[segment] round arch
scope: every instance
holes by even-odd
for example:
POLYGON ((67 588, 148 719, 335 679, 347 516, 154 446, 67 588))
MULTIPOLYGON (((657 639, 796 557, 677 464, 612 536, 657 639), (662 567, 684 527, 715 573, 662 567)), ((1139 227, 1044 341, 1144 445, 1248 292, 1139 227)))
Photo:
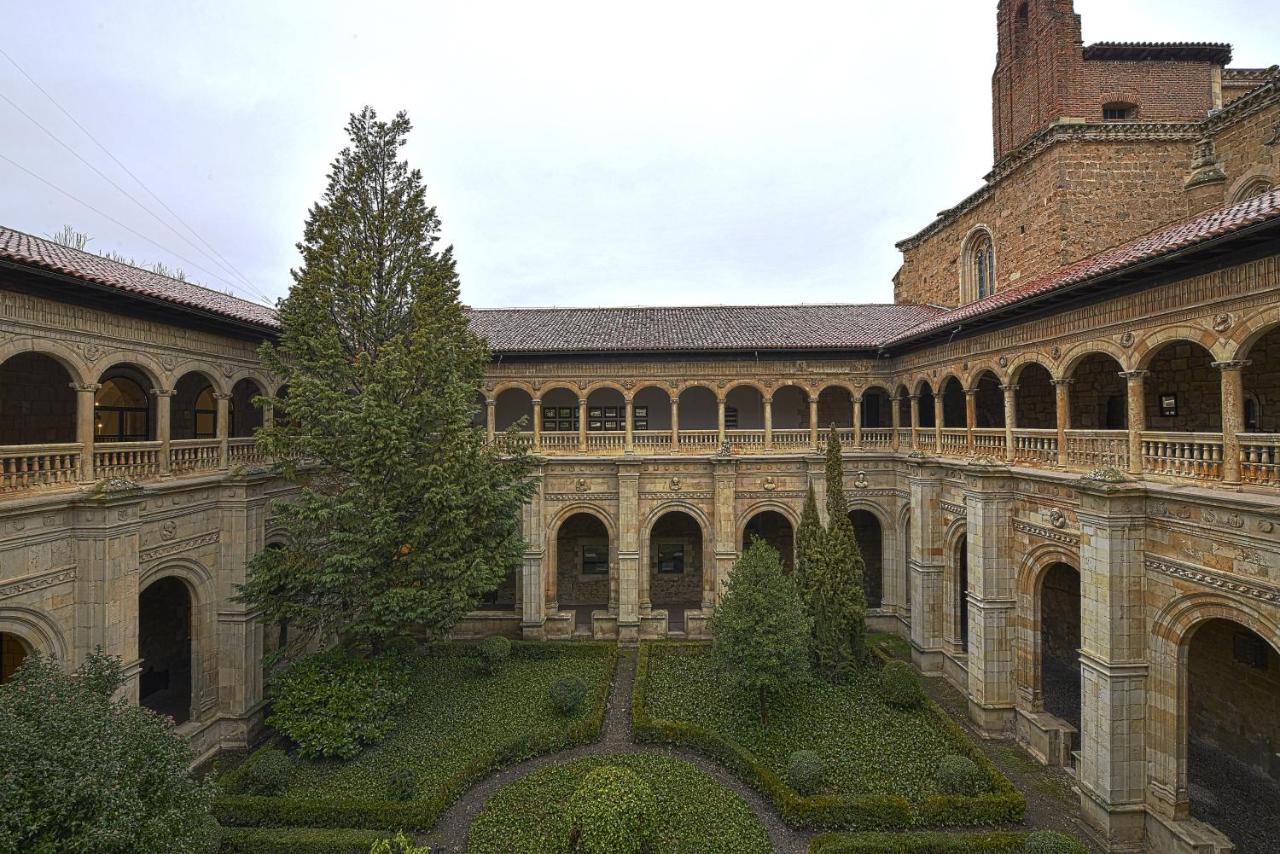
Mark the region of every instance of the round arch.
POLYGON ((621 383, 611 380, 595 380, 579 393, 581 397, 589 397, 596 392, 605 389, 617 391, 626 400, 630 400, 633 390, 626 389, 621 383))
POLYGON ((1078 552, 1055 543, 1042 543, 1027 551, 1017 569, 1015 579, 1016 607, 1014 617, 1015 664, 1015 685, 1025 690, 1023 695, 1031 697, 1031 708, 1026 711, 1043 712, 1041 621, 1040 595, 1044 580, 1050 569, 1058 565, 1067 565, 1079 572, 1080 562, 1078 552))
MULTIPOLYGON (((669 631, 687 631, 686 615, 690 611, 714 606, 717 586, 714 545, 711 521, 702 509, 692 502, 672 499, 655 506, 646 516, 642 525, 640 543, 640 603, 667 609, 669 631), (663 522, 674 517, 684 517, 693 523, 697 530, 696 568, 688 561, 672 574, 663 570, 654 552, 654 538, 663 522)), ((688 543, 687 539, 674 540, 680 533, 667 530, 669 542, 688 543)))
POLYGON ((754 380, 746 379, 737 379, 727 383, 723 389, 719 389, 708 386, 715 393, 722 397, 726 397, 729 393, 738 388, 745 387, 753 389, 759 393, 763 399, 770 396, 770 392, 766 391, 766 387, 754 380))
POLYGON ((1022 374, 1029 366, 1034 364, 1046 371, 1052 380, 1061 378, 1055 373, 1050 361, 1046 359, 1039 353, 1031 352, 1019 354, 1010 360, 1006 375, 1008 379, 1006 384, 1017 385, 1021 378, 1022 374))
POLYGON ((1067 349, 1059 360, 1061 371, 1061 378, 1071 378, 1082 361, 1091 356, 1098 354, 1110 356, 1121 366, 1121 370, 1129 370, 1129 364, 1130 352, 1111 342, 1103 339, 1091 341, 1082 342, 1067 349))
POLYGON ((172 388, 172 384, 178 375, 168 370, 149 354, 141 351, 122 350, 105 354, 94 362, 103 366, 94 375, 94 382, 101 382, 101 378, 113 369, 126 367, 135 369, 145 376, 151 385, 145 389, 149 395, 151 388, 166 389, 172 388))
POLYGON ((0 631, 17 636, 33 650, 57 659, 65 667, 69 662, 69 650, 63 633, 56 621, 46 614, 36 609, 24 606, 0 606, 0 631))
POLYGON ((558 593, 559 556, 559 540, 562 528, 568 520, 579 514, 592 517, 603 525, 608 540, 611 586, 612 586, 618 546, 618 532, 613 516, 608 509, 590 502, 583 501, 571 503, 557 512, 548 525, 544 545, 545 550, 544 563, 544 597, 549 602, 556 602, 558 593))
POLYGON ((538 398, 541 390, 535 391, 530 383, 522 381, 505 381, 494 385, 494 387, 486 392, 488 397, 493 399, 505 392, 515 390, 521 391, 529 395, 532 400, 538 398))
POLYGON ((78 385, 84 385, 94 381, 97 375, 78 351, 59 341, 52 339, 19 338, 0 345, 0 366, 15 356, 29 353, 45 356, 55 361, 66 371, 72 382, 78 385))
MULTIPOLYGON (((224 394, 229 392, 231 385, 220 373, 207 363, 199 360, 191 359, 178 364, 174 369, 167 374, 171 382, 175 384, 188 374, 197 374, 207 381, 216 393, 224 394)), ((260 388, 266 388, 265 384, 255 379, 259 384, 260 388)))
POLYGON ((1202 348, 1208 352, 1214 361, 1224 361, 1233 349, 1230 344, 1224 343, 1218 333, 1200 327, 1187 325, 1173 325, 1158 329, 1145 336, 1140 345, 1135 347, 1133 359, 1136 369, 1143 370, 1149 369, 1151 363, 1167 345, 1180 342, 1188 343, 1202 348))
POLYGON ((778 500, 763 500, 753 504, 739 514, 736 524, 736 543, 741 544, 748 524, 756 516, 767 511, 773 511, 779 513, 791 524, 793 531, 797 529, 799 524, 799 515, 790 505, 778 500))

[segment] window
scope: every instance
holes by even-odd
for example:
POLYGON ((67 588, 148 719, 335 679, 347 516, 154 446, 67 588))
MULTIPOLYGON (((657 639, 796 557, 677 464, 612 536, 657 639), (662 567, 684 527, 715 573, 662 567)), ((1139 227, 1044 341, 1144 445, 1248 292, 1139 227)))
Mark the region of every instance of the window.
POLYGON ((989 231, 981 227, 970 236, 963 256, 964 260, 962 272, 962 302, 971 302, 983 299, 994 294, 996 290, 996 275, 994 242, 989 231))
POLYGON ((205 438, 215 438, 217 427, 217 409, 212 388, 206 387, 196 399, 194 407, 194 438, 200 439, 205 438))
POLYGON ((579 423, 578 417, 579 411, 577 406, 566 407, 544 406, 542 416, 542 432, 577 432, 579 423))
POLYGON ((657 570, 659 574, 680 574, 684 572, 685 562, 684 543, 656 543, 657 552, 656 556, 657 570))
POLYGON ((1129 121, 1135 119, 1137 115, 1137 109, 1136 105, 1125 103, 1118 102, 1107 104, 1103 106, 1103 119, 1107 122, 1129 121))
POLYGON ((128 377, 118 376, 104 380, 95 398, 95 439, 109 442, 146 441, 149 436, 149 399, 138 383, 128 377))
POLYGON ((729 406, 725 406, 725 425, 726 429, 738 429, 739 425, 739 413, 737 407, 729 406))
POLYGON ((1259 178, 1252 181, 1247 184, 1238 191, 1232 199, 1232 203, 1237 203, 1258 197, 1268 192, 1272 189, 1271 183, 1266 179, 1259 178))
POLYGON ((582 562, 582 574, 607 575, 609 571, 608 544, 583 544, 581 548, 582 562))

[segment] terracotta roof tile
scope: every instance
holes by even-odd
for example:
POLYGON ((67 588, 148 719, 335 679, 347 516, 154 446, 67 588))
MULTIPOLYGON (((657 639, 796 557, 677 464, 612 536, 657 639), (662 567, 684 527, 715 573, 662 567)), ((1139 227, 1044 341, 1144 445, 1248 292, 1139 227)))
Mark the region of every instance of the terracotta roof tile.
POLYGON ((94 254, 62 246, 52 241, 0 226, 0 259, 39 268, 121 291, 215 314, 234 320, 276 330, 280 326, 274 309, 221 292, 153 273, 130 265, 110 260, 94 254))
POLYGON ((1225 66, 1230 63, 1232 56, 1232 46, 1226 43, 1182 42, 1099 42, 1086 46, 1083 50, 1084 60, 1121 61, 1165 61, 1208 62, 1225 66))

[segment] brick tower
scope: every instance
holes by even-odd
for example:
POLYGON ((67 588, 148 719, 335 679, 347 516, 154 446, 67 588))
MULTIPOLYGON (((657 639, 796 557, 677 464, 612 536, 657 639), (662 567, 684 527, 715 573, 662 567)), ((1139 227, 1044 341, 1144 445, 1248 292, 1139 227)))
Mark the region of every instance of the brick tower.
POLYGON ((993 75, 993 113, 994 151, 996 162, 1017 148, 1041 129, 1066 115, 1079 79, 1083 61, 1080 17, 1074 11, 1072 0, 1000 0, 998 7, 998 49, 996 69, 993 75))

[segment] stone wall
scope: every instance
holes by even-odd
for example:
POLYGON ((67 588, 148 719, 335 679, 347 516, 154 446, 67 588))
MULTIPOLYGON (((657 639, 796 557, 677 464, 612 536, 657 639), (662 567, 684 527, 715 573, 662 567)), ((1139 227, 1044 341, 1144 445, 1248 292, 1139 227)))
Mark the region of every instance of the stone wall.
POLYGON ((1213 620, 1201 626, 1192 638, 1188 656, 1190 737, 1199 740, 1280 782, 1280 653, 1259 636, 1239 625, 1223 620, 1213 620), (1236 652, 1260 656, 1254 661, 1240 662, 1236 652))

